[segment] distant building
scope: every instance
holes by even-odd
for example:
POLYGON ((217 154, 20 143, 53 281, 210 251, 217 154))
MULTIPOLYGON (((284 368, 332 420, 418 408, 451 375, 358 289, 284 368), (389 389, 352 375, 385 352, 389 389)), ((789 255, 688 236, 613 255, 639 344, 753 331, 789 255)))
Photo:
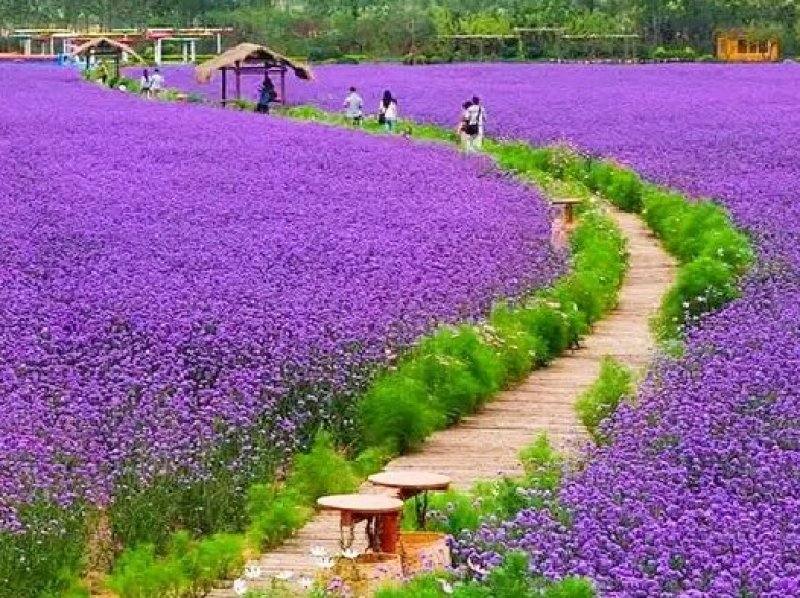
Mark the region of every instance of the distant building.
POLYGON ((780 42, 777 37, 756 39, 751 32, 744 30, 727 30, 716 33, 716 56, 719 60, 735 62, 772 62, 780 59, 780 42))

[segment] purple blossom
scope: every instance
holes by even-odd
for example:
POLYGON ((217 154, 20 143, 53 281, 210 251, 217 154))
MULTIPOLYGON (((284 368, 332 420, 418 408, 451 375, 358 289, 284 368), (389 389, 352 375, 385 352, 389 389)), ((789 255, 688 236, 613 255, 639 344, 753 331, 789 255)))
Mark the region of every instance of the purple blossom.
POLYGON ((77 498, 101 505, 125 493, 127 485, 166 476, 182 480, 205 479, 215 446, 235 442, 239 452, 230 467, 245 468, 265 450, 291 451, 321 422, 332 421, 366 384, 373 367, 441 322, 481 316, 495 299, 547 284, 564 269, 563 257, 550 249, 547 206, 541 198, 493 171, 485 160, 466 158, 442 147, 422 146, 214 108, 152 102, 82 83, 71 70, 1 65, 0 80, 0 312, 0 521, 14 527, 16 507, 37 499, 71 505, 77 498))

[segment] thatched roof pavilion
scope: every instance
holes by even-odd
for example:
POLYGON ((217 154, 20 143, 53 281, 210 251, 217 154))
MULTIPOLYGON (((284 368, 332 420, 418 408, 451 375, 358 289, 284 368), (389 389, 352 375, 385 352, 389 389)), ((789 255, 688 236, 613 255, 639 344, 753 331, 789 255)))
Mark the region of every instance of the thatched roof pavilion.
POLYGON ((121 59, 123 54, 128 54, 139 62, 143 63, 147 62, 130 47, 120 42, 104 37, 100 37, 86 42, 75 49, 70 55, 72 57, 84 57, 87 71, 90 67, 91 57, 102 58, 112 58, 116 69, 116 76, 119 76, 121 59))
POLYGON ((309 80, 313 79, 313 74, 308 66, 295 62, 265 46, 251 43, 242 43, 196 67, 195 74, 196 80, 201 83, 207 83, 211 81, 216 70, 222 72, 222 104, 228 103, 227 82, 227 72, 233 72, 235 79, 235 99, 241 99, 241 74, 258 74, 265 76, 271 73, 280 73, 280 102, 285 104, 285 76, 290 69, 298 79, 309 80))

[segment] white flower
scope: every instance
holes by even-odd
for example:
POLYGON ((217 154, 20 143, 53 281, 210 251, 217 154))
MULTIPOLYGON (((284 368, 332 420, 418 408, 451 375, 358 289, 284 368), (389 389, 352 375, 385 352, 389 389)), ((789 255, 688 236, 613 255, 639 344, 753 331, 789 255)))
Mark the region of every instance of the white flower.
POLYGON ((238 596, 244 596, 248 592, 248 588, 247 583, 244 579, 238 578, 233 583, 233 592, 238 596))
POLYGON ((310 551, 312 557, 319 558, 325 557, 329 554, 326 548, 322 546, 313 546, 310 551))
POLYGON ((448 595, 453 594, 454 590, 453 585, 448 581, 444 579, 438 579, 439 584, 440 583, 442 591, 446 594, 448 595))
POLYGON ((353 560, 359 557, 361 553, 357 549, 349 548, 341 552, 342 557, 349 560, 353 560))
POLYGON ((294 574, 292 571, 284 571, 280 573, 279 573, 274 576, 277 580, 282 581, 288 581, 293 578, 294 574))
POLYGON ((298 579, 298 583, 302 589, 307 590, 311 589, 314 583, 313 579, 309 577, 305 576, 298 579))
POLYGON ((324 556, 322 557, 318 557, 316 561, 317 567, 323 569, 328 570, 332 569, 335 565, 335 559, 329 556, 324 556))
POLYGON ((254 580, 260 578, 262 574, 262 568, 256 564, 252 563, 246 566, 244 571, 244 575, 246 579, 250 580, 254 580))

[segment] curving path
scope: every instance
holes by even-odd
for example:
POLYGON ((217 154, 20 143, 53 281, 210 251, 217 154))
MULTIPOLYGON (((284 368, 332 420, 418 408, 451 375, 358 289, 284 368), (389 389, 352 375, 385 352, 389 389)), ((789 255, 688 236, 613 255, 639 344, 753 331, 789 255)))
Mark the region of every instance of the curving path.
MULTIPOLYGON (((386 468, 392 470, 417 469, 449 475, 457 488, 468 489, 475 481, 522 473, 516 454, 530 444, 539 433, 546 432, 553 443, 564 452, 573 452, 587 437, 575 413, 574 401, 598 376, 602 358, 608 354, 636 369, 643 369, 654 355, 655 344, 649 330, 649 321, 674 278, 676 269, 674 262, 638 217, 608 208, 627 240, 630 254, 630 269, 621 289, 618 308, 595 326, 580 348, 555 360, 549 367, 535 371, 515 389, 503 392, 477 414, 465 418, 458 426, 433 434, 420 452, 394 459, 386 468)), ((293 538, 260 558, 264 588, 268 587, 269 577, 289 570, 298 575, 314 575, 314 569, 309 554, 312 546, 324 546, 333 554, 337 553, 339 539, 338 516, 323 513, 316 516, 293 538)), ((235 598, 231 589, 218 589, 209 594, 216 598, 235 598)), ((249 582, 250 589, 259 589, 259 582, 249 582)))

